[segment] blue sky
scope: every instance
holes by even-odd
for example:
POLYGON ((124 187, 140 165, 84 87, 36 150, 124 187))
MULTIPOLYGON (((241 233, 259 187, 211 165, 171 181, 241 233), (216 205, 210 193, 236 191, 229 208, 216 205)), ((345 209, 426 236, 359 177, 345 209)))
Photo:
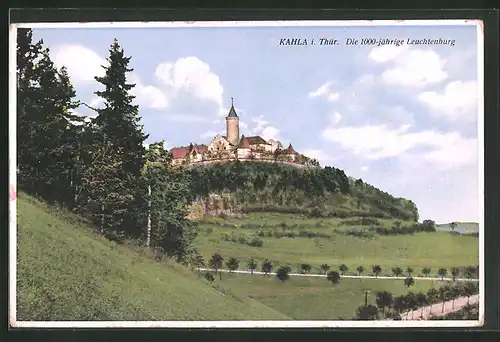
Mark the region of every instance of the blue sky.
MULTIPOLYGON (((134 90, 146 133, 150 134, 150 141, 164 139, 168 147, 186 145, 191 142, 206 143, 216 134, 225 131, 224 119, 233 98, 241 123, 240 131, 247 136, 257 134, 267 138, 277 138, 285 144, 292 143, 296 150, 318 159, 322 165, 331 165, 345 170, 348 175, 359 178, 395 195, 411 199, 418 205, 422 219, 430 218, 438 222, 457 221, 478 221, 477 98, 477 53, 476 30, 474 26, 394 27, 296 27, 182 28, 34 29, 35 39, 43 39, 57 65, 67 66, 79 99, 89 104, 100 106, 93 93, 100 87, 92 78, 100 73, 111 42, 116 37, 127 55, 132 57, 130 66, 136 70, 128 78, 138 85, 134 90), (346 38, 423 39, 454 39, 455 45, 344 46, 346 38), (316 39, 322 38, 339 39, 338 46, 279 46, 280 38, 295 38, 316 39)), ((83 115, 93 114, 83 107, 76 110, 83 115)))

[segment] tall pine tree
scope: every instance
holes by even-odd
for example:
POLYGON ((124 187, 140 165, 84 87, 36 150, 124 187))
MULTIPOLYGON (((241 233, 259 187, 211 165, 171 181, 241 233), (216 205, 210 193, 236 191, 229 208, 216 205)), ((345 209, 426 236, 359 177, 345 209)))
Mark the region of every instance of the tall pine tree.
POLYGON ((79 120, 71 111, 79 105, 74 99, 75 93, 65 69, 57 70, 50 57, 49 49, 44 49, 42 40, 33 45, 31 30, 20 29, 18 37, 18 147, 20 176, 21 184, 28 190, 49 200, 63 204, 67 201, 64 195, 70 192, 70 175, 72 167, 70 162, 75 152, 74 138, 75 134, 73 123, 79 120))
POLYGON ((134 98, 129 92, 136 84, 127 83, 127 73, 134 70, 128 67, 131 58, 125 56, 123 50, 115 39, 109 51, 108 66, 104 66, 105 72, 104 77, 95 77, 96 80, 104 86, 104 90, 95 93, 103 99, 104 108, 97 109, 98 115, 95 121, 104 144, 109 147, 109 151, 119 162, 118 177, 122 180, 121 198, 128 201, 108 201, 106 205, 114 220, 118 223, 117 228, 123 231, 126 235, 140 236, 143 231, 145 205, 144 196, 146 192, 146 188, 141 176, 141 171, 145 161, 145 149, 143 144, 148 136, 143 133, 143 129, 138 112, 138 106, 132 103, 134 98))
POLYGON ((36 67, 36 62, 42 51, 42 40, 34 44, 32 30, 23 28, 18 29, 17 44, 17 146, 19 177, 20 186, 31 192, 36 193, 36 157, 33 153, 35 146, 34 139, 37 134, 36 115, 36 102, 40 88, 35 80, 37 72, 36 67))
POLYGON ((65 69, 57 70, 50 58, 49 50, 45 49, 38 65, 38 82, 40 90, 36 108, 38 112, 36 125, 38 132, 35 138, 37 163, 37 181, 44 197, 49 200, 65 204, 70 197, 65 197, 71 193, 70 176, 72 169, 72 161, 76 151, 75 138, 76 132, 74 123, 81 120, 71 111, 78 106, 78 102, 74 101, 75 93, 65 69))

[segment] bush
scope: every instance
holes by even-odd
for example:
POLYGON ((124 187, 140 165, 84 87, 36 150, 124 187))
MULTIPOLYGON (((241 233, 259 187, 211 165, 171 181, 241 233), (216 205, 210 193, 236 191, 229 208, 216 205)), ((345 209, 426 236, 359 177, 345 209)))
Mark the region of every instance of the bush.
POLYGON ((265 226, 261 224, 251 223, 245 223, 241 224, 241 226, 242 228, 251 229, 263 228, 265 226))
POLYGON ((362 226, 374 226, 372 225, 380 226, 381 224, 378 220, 378 219, 370 217, 359 217, 361 218, 356 218, 342 221, 338 224, 340 225, 344 225, 357 226, 361 225, 362 226))
POLYGON ((289 274, 291 271, 291 267, 289 266, 283 266, 279 267, 276 273, 277 278, 283 282, 289 279, 289 274))
POLYGON ((264 243, 262 239, 256 237, 252 239, 249 243, 250 246, 253 247, 262 247, 264 243))
POLYGON ((215 277, 214 276, 211 272, 206 272, 204 275, 205 279, 210 282, 211 282, 215 281, 215 277))
POLYGON ((375 233, 372 231, 368 231, 368 230, 352 228, 353 229, 348 229, 345 231, 345 235, 349 236, 353 236, 361 238, 373 238, 375 237, 375 233))
POLYGON ((330 212, 325 216, 330 217, 339 218, 343 219, 347 218, 351 216, 350 212, 343 210, 337 209, 339 210, 335 210, 330 212))
POLYGON ((318 206, 314 206, 313 208, 309 210, 308 215, 310 217, 314 217, 312 218, 318 217, 322 217, 324 214, 324 207, 318 206))

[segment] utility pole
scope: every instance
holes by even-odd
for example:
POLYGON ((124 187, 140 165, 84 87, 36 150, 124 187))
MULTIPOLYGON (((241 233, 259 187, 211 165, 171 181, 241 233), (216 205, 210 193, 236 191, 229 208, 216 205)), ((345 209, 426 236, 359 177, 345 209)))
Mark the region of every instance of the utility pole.
POLYGON ((368 301, 368 291, 367 290, 363 291, 365 292, 365 307, 367 307, 368 301))

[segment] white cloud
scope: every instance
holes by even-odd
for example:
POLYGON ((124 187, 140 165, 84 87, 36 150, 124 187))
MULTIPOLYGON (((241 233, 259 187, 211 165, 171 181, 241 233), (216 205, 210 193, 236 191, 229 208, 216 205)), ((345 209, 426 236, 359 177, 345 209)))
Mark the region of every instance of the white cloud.
POLYGON ((415 132, 409 132, 410 125, 403 125, 395 129, 391 129, 384 125, 368 125, 359 127, 342 127, 338 128, 330 127, 324 130, 322 135, 325 140, 338 143, 360 157, 368 159, 378 159, 408 155, 424 160, 441 169, 460 167, 476 163, 477 153, 477 140, 463 137, 456 132, 446 133, 430 130, 415 132), (417 148, 426 150, 423 152, 411 152, 417 148))
POLYGON ((376 47, 371 50, 369 54, 369 58, 377 62, 383 63, 394 59, 408 52, 409 46, 407 45, 393 46, 395 45, 386 45, 384 46, 376 47))
POLYGON ((319 149, 305 149, 300 151, 300 153, 310 158, 312 158, 318 160, 322 165, 328 162, 329 161, 333 160, 332 156, 326 154, 323 150, 319 149))
POLYGON ((457 168, 477 163, 478 143, 476 139, 466 139, 462 138, 452 143, 451 141, 447 144, 438 147, 434 150, 426 153, 422 156, 425 160, 437 166, 441 170, 447 170, 457 168))
POLYGON ((163 109, 168 108, 169 102, 166 96, 160 89, 156 87, 151 85, 147 85, 143 84, 138 74, 134 72, 127 75, 127 81, 136 85, 131 90, 131 92, 136 98, 138 105, 154 109, 163 109))
POLYGON ((366 172, 369 168, 368 166, 362 166, 361 169, 362 172, 366 172))
POLYGON ((265 140, 273 139, 275 140, 279 140, 279 136, 280 130, 272 126, 268 126, 264 128, 260 134, 265 140))
POLYGON ((326 97, 327 100, 332 102, 337 100, 340 96, 339 92, 334 92, 330 91, 331 86, 334 82, 326 82, 326 83, 322 85, 316 90, 308 93, 308 97, 310 98, 317 97, 326 97))
POLYGON ((131 89, 131 93, 136 96, 136 100, 139 105, 144 106, 155 109, 164 109, 168 107, 168 102, 166 97, 162 91, 156 87, 149 85, 144 85, 141 83, 137 82, 135 87, 131 89))
POLYGON ((218 135, 223 135, 227 132, 223 131, 218 132, 214 131, 208 131, 204 133, 199 136, 204 139, 207 138, 212 138, 218 135))
POLYGON ((316 91, 310 92, 309 91, 308 98, 320 96, 328 94, 331 84, 331 82, 327 82, 319 87, 316 91))
POLYGON ((268 121, 264 120, 264 116, 263 115, 259 115, 261 116, 250 119, 257 125, 251 130, 255 133, 261 132, 265 127, 268 123, 268 121))
POLYGON ((340 94, 338 93, 329 93, 327 99, 332 102, 335 101, 339 98, 340 94))
MULTIPOLYGON (((81 45, 62 45, 55 49, 54 62, 58 68, 66 66, 72 82, 76 84, 82 84, 95 82, 94 77, 96 76, 103 77, 105 72, 103 67, 108 65, 107 61, 92 50, 81 45)), ((163 109, 167 107, 168 103, 166 98, 159 88, 149 85, 144 85, 140 80, 139 76, 135 73, 127 74, 127 81, 137 85, 130 92, 136 96, 136 100, 139 105, 157 109, 163 109)), ((94 107, 102 102, 102 99, 96 98, 92 100, 90 105, 94 107)))
POLYGON ((99 105, 103 103, 103 98, 99 97, 96 97, 91 100, 89 105, 92 107, 97 107, 99 105))
POLYGON ((411 86, 422 87, 431 84, 440 82, 449 77, 443 68, 445 63, 436 52, 432 50, 414 49, 407 46, 383 46, 372 49, 369 55, 369 59, 379 63, 389 63, 388 68, 383 72, 382 77, 386 83, 394 85, 411 86))
POLYGON ((424 92, 419 95, 419 100, 421 101, 430 107, 432 113, 443 116, 451 120, 474 120, 477 116, 477 106, 478 102, 477 83, 474 81, 463 82, 459 81, 455 81, 447 84, 443 91, 440 93, 433 91, 424 92))
POLYGON ((279 137, 280 130, 277 128, 271 125, 269 125, 269 121, 265 120, 263 115, 259 115, 261 116, 251 118, 252 121, 255 125, 253 129, 249 130, 254 134, 260 135, 263 138, 267 140, 272 139, 276 140, 280 140, 280 135, 279 137))
POLYGON ((331 116, 330 120, 333 125, 334 125, 338 124, 341 120, 342 117, 340 113, 336 112, 331 116))
POLYGON ((104 75, 104 70, 103 66, 109 65, 107 61, 92 50, 81 45, 73 44, 71 45, 63 45, 55 48, 54 61, 55 65, 60 69, 64 65, 67 69, 73 83, 77 84, 93 82, 96 75, 100 77, 104 75))
POLYGON ((222 101, 223 88, 217 75, 210 70, 210 66, 196 57, 188 57, 180 58, 174 62, 164 62, 158 65, 155 74, 157 78, 167 85, 177 90, 181 90, 186 91, 203 100, 213 101, 221 107, 222 101))

